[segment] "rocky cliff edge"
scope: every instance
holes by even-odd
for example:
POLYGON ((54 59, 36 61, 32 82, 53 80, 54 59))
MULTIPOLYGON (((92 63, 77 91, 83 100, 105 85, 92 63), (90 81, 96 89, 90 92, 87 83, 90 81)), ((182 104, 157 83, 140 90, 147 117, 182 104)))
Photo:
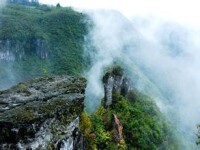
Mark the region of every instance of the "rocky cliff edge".
POLYGON ((7 90, 0 91, 0 149, 64 149, 66 146, 69 150, 72 149, 83 149, 83 142, 81 134, 78 130, 79 122, 79 117, 84 108, 84 96, 86 84, 86 80, 83 78, 72 77, 66 76, 56 76, 52 77, 47 77, 41 78, 16 85, 7 90))

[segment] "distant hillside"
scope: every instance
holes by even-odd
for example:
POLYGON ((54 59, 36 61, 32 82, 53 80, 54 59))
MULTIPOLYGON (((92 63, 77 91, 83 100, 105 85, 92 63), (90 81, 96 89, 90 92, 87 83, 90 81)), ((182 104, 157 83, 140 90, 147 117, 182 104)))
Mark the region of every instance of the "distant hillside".
POLYGON ((39 1, 37 0, 7 0, 7 3, 13 3, 17 4, 30 5, 39 5, 39 1))
POLYGON ((62 74, 77 75, 81 73, 84 66, 84 62, 82 57, 83 49, 84 36, 87 32, 86 22, 84 21, 85 17, 84 15, 75 11, 70 8, 50 7, 46 5, 32 6, 28 6, 16 4, 8 4, 2 11, 0 14, 0 81, 0 88, 2 88, 15 83, 19 81, 29 79, 36 76, 52 74, 62 74))

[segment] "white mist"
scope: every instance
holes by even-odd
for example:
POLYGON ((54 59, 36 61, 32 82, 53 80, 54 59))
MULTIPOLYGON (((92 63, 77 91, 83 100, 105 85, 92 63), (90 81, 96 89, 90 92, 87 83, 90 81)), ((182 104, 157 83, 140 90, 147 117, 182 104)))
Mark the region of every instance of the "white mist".
POLYGON ((66 1, 64 0, 54 1, 40 0, 41 3, 48 3, 55 4, 59 2, 62 6, 75 6, 78 10, 93 9, 92 11, 86 11, 94 23, 94 27, 87 37, 86 50, 87 56, 91 56, 92 61, 92 65, 90 69, 86 74, 89 83, 87 89, 87 106, 93 110, 98 106, 103 95, 103 87, 101 83, 104 68, 110 65, 115 61, 122 62, 127 69, 130 75, 135 82, 135 85, 139 90, 152 95, 160 109, 164 113, 171 119, 172 123, 176 124, 182 135, 183 140, 187 142, 191 138, 191 142, 187 149, 195 149, 195 140, 196 125, 200 122, 200 93, 200 58, 200 22, 199 17, 200 11, 199 0, 139 0, 120 0, 116 1, 112 0, 70 0, 66 1), (120 12, 113 11, 96 10, 97 9, 113 9, 120 12), (95 47, 96 51, 92 51, 90 47, 95 47))

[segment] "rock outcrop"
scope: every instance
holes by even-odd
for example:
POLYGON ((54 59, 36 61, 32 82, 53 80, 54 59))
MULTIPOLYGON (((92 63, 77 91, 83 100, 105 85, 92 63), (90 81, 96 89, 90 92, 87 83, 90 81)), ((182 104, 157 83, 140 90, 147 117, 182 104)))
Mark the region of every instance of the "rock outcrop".
POLYGON ((86 81, 84 78, 80 78, 65 76, 56 76, 54 77, 49 77, 41 78, 24 83, 20 83, 7 90, 0 91, 0 149, 65 149, 70 150, 79 149, 83 149, 83 138, 81 134, 78 129, 79 125, 79 114, 83 111, 84 107, 84 94, 86 85, 86 81))
POLYGON ((49 48, 48 43, 44 40, 36 38, 34 39, 28 39, 27 41, 23 41, 9 40, 10 39, 4 40, 0 40, 0 61, 12 61, 19 60, 26 56, 28 53, 33 52, 41 59, 46 59, 48 58, 49 48))
POLYGON ((118 115, 113 114, 113 122, 112 120, 113 123, 114 137, 117 143, 120 144, 124 141, 123 134, 123 127, 120 121, 117 116, 118 115))
POLYGON ((122 68, 118 67, 115 67, 111 72, 107 72, 103 78, 104 87, 105 95, 105 99, 104 106, 107 107, 111 106, 112 105, 113 99, 112 98, 113 94, 119 94, 125 97, 126 97, 128 93, 131 89, 131 85, 130 80, 126 77, 124 76, 124 72, 122 68))

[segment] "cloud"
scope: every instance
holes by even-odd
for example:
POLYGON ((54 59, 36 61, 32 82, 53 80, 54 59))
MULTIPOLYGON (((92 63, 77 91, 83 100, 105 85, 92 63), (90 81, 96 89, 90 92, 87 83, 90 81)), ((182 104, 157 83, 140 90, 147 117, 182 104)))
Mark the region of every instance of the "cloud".
MULTIPOLYGON (((152 95, 163 113, 165 113, 171 120, 179 128, 183 138, 187 141, 191 134, 195 144, 195 127, 200 119, 199 115, 200 111, 200 77, 199 79, 200 71, 200 43, 200 23, 199 16, 200 12, 198 0, 139 0, 120 0, 116 1, 112 0, 71 0, 65 1, 60 0, 61 6, 72 6, 78 10, 84 11, 89 15, 94 24, 94 26, 87 38, 86 49, 86 55, 91 56, 92 60, 92 65, 90 69, 86 74, 89 80, 87 91, 87 103, 88 107, 93 108, 97 107, 100 99, 103 94, 103 90, 101 80, 104 69, 115 61, 122 62, 126 67, 136 86, 139 90, 152 95), (95 51, 90 49, 95 46, 95 51)), ((47 1, 40 1, 46 3, 47 1)))
POLYGON ((200 84, 199 73, 200 62, 199 58, 200 54, 198 40, 200 37, 200 32, 189 25, 178 23, 173 21, 165 20, 155 16, 151 17, 147 15, 134 17, 131 21, 117 11, 100 10, 98 11, 89 11, 87 12, 94 24, 94 26, 87 38, 89 39, 86 48, 87 55, 91 56, 92 62, 91 69, 87 72, 88 82, 86 103, 89 108, 93 108, 93 110, 97 107, 104 93, 103 92, 101 81, 105 68, 114 63, 112 62, 119 62, 123 64, 133 81, 136 88, 141 91, 152 96, 163 113, 165 113, 168 117, 179 129, 185 141, 189 141, 191 137, 195 148, 195 127, 198 122, 199 124, 200 103, 199 98, 200 84), (95 47, 95 51, 91 51, 90 47, 95 47), (185 130, 190 133, 185 134, 185 130))
POLYGON ((72 6, 76 8, 83 9, 110 9, 117 10, 124 14, 126 16, 130 18, 134 16, 147 15, 152 16, 150 15, 155 15, 158 17, 173 20, 176 22, 180 22, 194 26, 200 25, 200 21, 195 18, 198 18, 200 13, 199 5, 199 1, 197 0, 150 0, 152 1, 144 0, 116 0, 118 1, 112 0, 54 0, 50 1, 46 0, 40 0, 41 3, 51 4, 55 5, 55 4, 59 3, 63 6, 72 6))
POLYGON ((1 0, 0 3, 0 9, 4 7, 6 3, 6 0, 1 0))

